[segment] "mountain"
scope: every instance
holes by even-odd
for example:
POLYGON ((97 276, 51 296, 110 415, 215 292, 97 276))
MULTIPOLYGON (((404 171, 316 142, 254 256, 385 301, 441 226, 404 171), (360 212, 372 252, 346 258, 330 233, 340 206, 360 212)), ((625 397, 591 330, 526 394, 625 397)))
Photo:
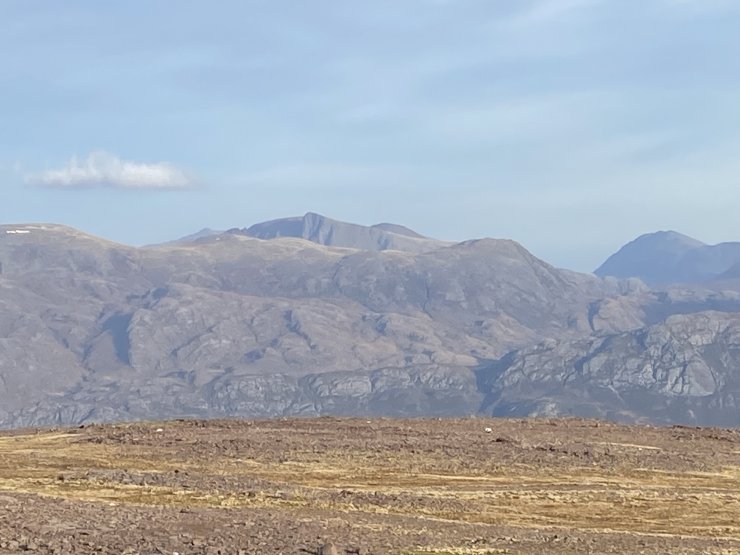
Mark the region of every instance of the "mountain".
POLYGON ((677 268, 679 274, 688 277, 685 281, 711 281, 731 278, 736 267, 740 264, 740 242, 725 242, 716 245, 706 246, 687 253, 680 262, 677 268))
POLYGON ((193 242, 205 238, 210 237, 224 233, 222 230, 216 230, 209 228, 204 228, 196 232, 171 241, 148 245, 146 246, 177 245, 181 245, 193 242))
POLYGON ((625 245, 619 251, 608 258, 594 273, 599 276, 612 276, 620 278, 636 277, 650 284, 670 283, 677 281, 676 268, 685 255, 693 250, 706 246, 697 240, 673 231, 661 231, 655 233, 645 234, 625 245))
POLYGON ((256 224, 248 228, 231 230, 232 232, 262 239, 272 239, 282 237, 302 238, 320 244, 328 246, 353 248, 372 251, 395 250, 417 253, 430 251, 450 244, 445 242, 427 238, 403 226, 387 223, 365 226, 333 220, 310 212, 301 217, 285 218, 256 224))
POLYGON ((613 276, 619 278, 636 277, 649 284, 663 286, 673 284, 710 282, 716 279, 724 279, 723 273, 732 273, 732 268, 740 263, 740 242, 729 242, 716 245, 707 245, 697 240, 673 231, 662 231, 641 236, 624 246, 616 253, 608 258, 595 272, 597 276, 613 276))
MULTIPOLYGON (((502 384, 499 399, 519 395, 511 383, 491 381, 487 370, 545 340, 568 345, 656 326, 674 314, 692 314, 710 309, 740 313, 740 295, 688 289, 652 293, 639 280, 619 280, 555 269, 511 240, 478 239, 418 252, 396 249, 332 247, 301 238, 280 236, 266 241, 240 233, 213 234, 191 242, 133 248, 54 224, 0 226, 0 426, 77 424, 82 422, 181 417, 365 414, 407 416, 471 415, 489 409, 494 383, 502 384)), ((717 357, 731 357, 730 346, 717 342, 717 357)), ((563 389, 562 413, 568 414, 568 389, 563 389)), ((380 228, 381 232, 404 238, 404 234, 380 228)), ((633 415, 635 419, 653 414, 646 410, 633 415)), ((539 406, 531 405, 531 414, 542 412, 539 406)))

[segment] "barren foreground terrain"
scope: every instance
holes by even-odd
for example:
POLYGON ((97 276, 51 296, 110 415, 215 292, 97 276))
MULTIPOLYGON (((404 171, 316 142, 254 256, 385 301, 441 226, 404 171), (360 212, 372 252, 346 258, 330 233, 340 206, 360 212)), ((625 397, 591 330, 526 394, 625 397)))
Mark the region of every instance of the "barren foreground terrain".
POLYGON ((315 420, 173 422, 95 426, 78 429, 11 432, 0 435, 0 553, 50 553, 289 554, 306 553, 417 554, 572 553, 740 553, 740 431, 714 429, 633 427, 583 420, 367 420, 322 418, 315 420))

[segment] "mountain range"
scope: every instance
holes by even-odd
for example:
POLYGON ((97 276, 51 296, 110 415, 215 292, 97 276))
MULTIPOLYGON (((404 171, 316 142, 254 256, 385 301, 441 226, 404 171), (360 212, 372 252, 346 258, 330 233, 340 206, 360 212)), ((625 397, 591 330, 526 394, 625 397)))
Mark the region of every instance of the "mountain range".
POLYGON ((511 240, 483 239, 452 243, 431 239, 396 224, 361 226, 310 214, 224 231, 206 230, 170 243, 134 248, 55 224, 0 225, 0 427, 179 417, 325 415, 447 416, 479 414, 529 416, 548 415, 597 416, 614 420, 739 425, 740 295, 735 290, 684 284, 649 288, 642 279, 655 260, 645 253, 651 246, 669 251, 665 259, 676 264, 703 245, 680 237, 636 241, 638 248, 626 246, 593 275, 554 268, 511 240))

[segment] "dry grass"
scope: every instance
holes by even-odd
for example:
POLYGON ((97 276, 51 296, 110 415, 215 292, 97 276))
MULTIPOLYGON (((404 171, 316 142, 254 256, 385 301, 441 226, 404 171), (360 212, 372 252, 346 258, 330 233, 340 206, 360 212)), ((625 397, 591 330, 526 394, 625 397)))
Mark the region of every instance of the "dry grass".
MULTIPOLYGON (((738 451, 729 448, 722 463, 704 470, 665 467, 641 468, 643 461, 630 459, 605 466, 597 461, 554 459, 554 463, 490 460, 480 454, 471 453, 477 464, 437 449, 364 449, 350 444, 346 448, 330 445, 319 451, 291 444, 278 449, 279 457, 261 451, 259 431, 252 432, 254 447, 235 452, 229 449, 196 449, 205 439, 187 435, 179 441, 165 441, 151 429, 143 429, 141 442, 90 441, 92 432, 82 431, 46 433, 0 437, 0 491, 109 503, 199 507, 257 507, 330 509, 348 514, 353 512, 412 515, 433 520, 502 525, 536 529, 543 528, 734 540, 740 538, 740 465, 727 464, 738 451), (114 472, 143 477, 136 483, 124 483, 114 472), (261 482, 245 494, 246 483, 261 482), (188 475, 187 486, 174 477, 188 475)), ((468 547, 410 551, 407 555, 483 555, 508 551, 468 547)), ((629 452, 639 449, 651 456, 668 448, 619 442, 596 441, 592 444, 629 452)))

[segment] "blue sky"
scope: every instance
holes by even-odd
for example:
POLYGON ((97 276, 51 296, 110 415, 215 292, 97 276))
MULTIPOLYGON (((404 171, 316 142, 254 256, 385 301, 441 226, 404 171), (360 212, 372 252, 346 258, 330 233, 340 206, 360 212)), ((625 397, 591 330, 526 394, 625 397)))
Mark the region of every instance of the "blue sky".
POLYGON ((123 242, 141 244, 170 239, 205 227, 228 228, 311 211, 358 223, 398 222, 435 237, 458 240, 485 236, 514 238, 551 264, 589 272, 619 246, 641 233, 672 228, 708 242, 740 239, 740 2, 732 0, 315 0, 163 1, 1 0, 0 5, 0 222, 50 221, 64 223, 123 242))

